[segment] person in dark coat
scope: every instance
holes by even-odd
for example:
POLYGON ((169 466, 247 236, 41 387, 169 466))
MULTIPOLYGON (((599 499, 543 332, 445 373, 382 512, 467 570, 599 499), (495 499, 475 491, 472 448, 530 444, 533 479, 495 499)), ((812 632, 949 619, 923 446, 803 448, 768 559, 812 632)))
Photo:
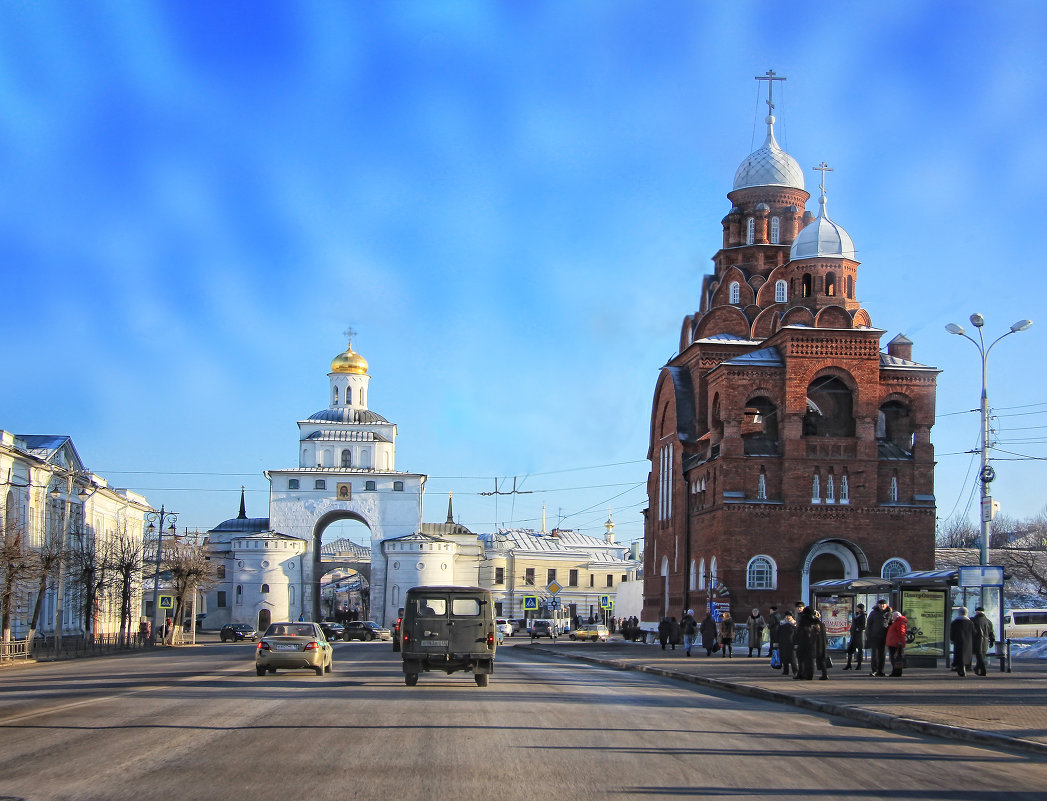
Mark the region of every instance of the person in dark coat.
POLYGON ((729 658, 733 658, 733 642, 735 634, 735 623, 729 611, 723 611, 719 625, 719 638, 722 650, 721 657, 729 658))
POLYGON ((973 627, 973 650, 975 661, 974 673, 981 676, 987 676, 987 658, 989 649, 995 646, 995 634, 992 622, 984 613, 984 607, 979 606, 972 621, 973 627))
POLYGON ((806 607, 796 630, 795 641, 796 660, 799 667, 796 679, 812 680, 816 664, 820 674, 819 678, 823 680, 828 679, 825 663, 826 647, 826 630, 817 613, 812 607, 806 607))
POLYGON ((694 615, 694 609, 687 609, 681 620, 681 627, 684 637, 684 643, 685 655, 689 657, 699 631, 699 625, 694 615))
POLYGON ((669 624, 669 643, 673 651, 677 644, 682 644, 682 630, 680 624, 675 617, 671 617, 669 624))
POLYGON ((663 617, 658 626, 658 637, 662 650, 665 650, 670 634, 670 622, 668 617, 663 617))
POLYGON ((746 623, 748 634, 748 657, 752 657, 754 647, 759 658, 764 629, 766 625, 765 621, 758 609, 753 609, 751 615, 746 619, 746 623))
POLYGON ((847 662, 843 670, 852 670, 852 654, 856 660, 855 670, 860 670, 863 658, 865 645, 865 633, 867 618, 863 604, 858 604, 850 625, 850 637, 847 654, 847 662))
POLYGON ((780 614, 776 605, 770 606, 770 613, 767 619, 770 644, 770 650, 773 650, 778 644, 777 631, 784 617, 780 614))
POLYGON ((886 675, 884 671, 886 658, 886 636, 891 616, 891 612, 886 600, 880 598, 875 608, 867 615, 866 634, 866 641, 870 650, 871 671, 870 675, 882 677, 886 675))
POLYGON ((974 625, 968 616, 968 609, 960 606, 957 617, 952 621, 950 628, 950 637, 953 647, 953 668, 960 677, 964 677, 971 664, 972 658, 974 631, 974 625))
POLYGON ((794 640, 796 629, 795 621, 791 612, 786 612, 777 630, 778 644, 783 675, 789 675, 791 670, 794 675, 798 675, 798 668, 795 655, 794 640))
POLYGON ((700 633, 703 646, 707 652, 707 656, 711 656, 715 649, 717 644, 718 629, 715 621, 709 612, 700 625, 700 633))

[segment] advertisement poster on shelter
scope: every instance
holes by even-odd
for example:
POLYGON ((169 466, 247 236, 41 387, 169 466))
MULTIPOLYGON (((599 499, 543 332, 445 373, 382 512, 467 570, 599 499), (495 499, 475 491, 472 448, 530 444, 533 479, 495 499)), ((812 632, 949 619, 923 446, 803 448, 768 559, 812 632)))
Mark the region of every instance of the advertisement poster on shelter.
POLYGON ((943 656, 945 652, 945 634, 946 618, 945 614, 946 592, 937 590, 915 591, 903 590, 901 596, 902 611, 907 620, 908 644, 906 648, 907 653, 916 655, 943 656))
POLYGON ((853 597, 823 596, 816 596, 816 607, 820 614, 822 622, 826 628, 826 636, 831 637, 843 637, 849 635, 851 615, 854 601, 853 597))

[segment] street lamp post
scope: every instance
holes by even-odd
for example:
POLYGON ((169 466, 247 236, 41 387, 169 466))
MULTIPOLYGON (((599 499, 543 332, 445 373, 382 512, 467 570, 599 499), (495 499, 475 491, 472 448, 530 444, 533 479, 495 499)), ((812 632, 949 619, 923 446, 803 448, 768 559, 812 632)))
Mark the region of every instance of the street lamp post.
POLYGON ((161 570, 163 529, 165 520, 170 520, 169 535, 175 537, 177 530, 175 525, 177 518, 177 513, 166 511, 162 504, 160 511, 147 512, 145 516, 149 523, 148 530, 151 537, 155 532, 157 539, 157 546, 154 576, 153 599, 153 620, 152 635, 155 643, 159 620, 159 583, 161 570))
POLYGON ((978 313, 970 315, 970 322, 978 331, 977 341, 967 334, 964 328, 953 323, 946 324, 946 329, 949 333, 961 336, 970 341, 978 348, 981 359, 981 398, 980 409, 981 421, 980 450, 981 468, 979 476, 981 505, 980 526, 980 565, 984 566, 988 564, 988 550, 992 512, 992 502, 989 486, 995 477, 995 472, 989 463, 989 443, 990 433, 989 410, 987 395, 987 362, 990 351, 1000 341, 1011 334, 1027 330, 1034 322, 1025 318, 1013 324, 1010 329, 992 342, 986 347, 983 333, 984 317, 978 313))

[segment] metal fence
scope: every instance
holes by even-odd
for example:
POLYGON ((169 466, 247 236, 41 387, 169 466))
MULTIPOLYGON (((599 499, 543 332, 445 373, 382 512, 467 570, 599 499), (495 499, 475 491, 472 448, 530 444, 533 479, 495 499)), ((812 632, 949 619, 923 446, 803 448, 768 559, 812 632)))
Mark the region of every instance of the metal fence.
POLYGON ((66 659, 105 655, 141 649, 151 644, 140 634, 136 632, 130 635, 114 634, 99 634, 87 636, 82 634, 64 634, 57 646, 53 635, 37 635, 30 647, 28 656, 37 659, 66 659))
POLYGON ((30 642, 28 637, 23 639, 0 642, 0 662, 8 662, 20 660, 28 660, 30 652, 30 642))

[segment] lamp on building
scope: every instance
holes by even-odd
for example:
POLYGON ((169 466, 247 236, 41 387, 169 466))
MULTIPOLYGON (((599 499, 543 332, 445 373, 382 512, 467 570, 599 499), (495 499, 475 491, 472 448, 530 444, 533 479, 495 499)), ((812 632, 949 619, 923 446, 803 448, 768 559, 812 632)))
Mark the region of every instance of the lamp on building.
POLYGON ((984 566, 988 564, 988 548, 990 532, 990 524, 993 514, 993 503, 989 490, 989 486, 995 477, 995 472, 989 463, 988 453, 990 432, 989 421, 989 410, 987 398, 987 362, 990 351, 1002 339, 1012 334, 1024 331, 1034 324, 1030 319, 1023 319, 1013 324, 1010 329, 992 342, 986 347, 982 329, 985 323, 984 317, 978 313, 970 315, 970 322, 979 331, 977 340, 967 334, 964 328, 954 323, 949 323, 945 327, 949 333, 961 336, 970 341, 978 348, 981 360, 981 400, 980 407, 981 423, 980 446, 981 470, 979 475, 981 492, 980 537, 980 565, 984 566))
POLYGON ((154 574, 153 601, 153 638, 155 642, 159 618, 159 583, 161 570, 163 529, 165 520, 170 520, 168 531, 169 536, 174 537, 177 531, 175 524, 177 519, 177 513, 167 511, 163 505, 160 510, 146 513, 145 517, 149 522, 147 529, 150 536, 157 536, 156 560, 154 574))

